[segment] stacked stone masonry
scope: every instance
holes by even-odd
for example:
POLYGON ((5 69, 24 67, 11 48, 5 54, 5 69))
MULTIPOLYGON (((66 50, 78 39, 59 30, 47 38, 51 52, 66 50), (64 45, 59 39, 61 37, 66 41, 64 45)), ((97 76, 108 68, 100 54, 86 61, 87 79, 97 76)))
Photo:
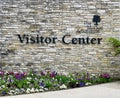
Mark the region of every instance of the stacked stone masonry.
POLYGON ((116 75, 120 74, 120 56, 115 57, 111 46, 107 44, 107 39, 111 37, 115 37, 120 39, 120 0, 0 0, 0 65, 2 69, 7 70, 19 70, 28 71, 31 69, 38 71, 43 68, 48 69, 54 69, 63 72, 86 71, 93 73, 98 73, 107 72, 115 76, 116 75), (58 37, 57 44, 32 44, 20 43, 18 39, 17 34, 27 34, 38 35, 46 37, 50 36, 51 37, 58 37), (68 45, 61 43, 61 38, 67 34, 71 35, 70 38, 77 37, 84 37, 103 38, 101 44, 96 44, 82 45, 78 44, 74 45, 72 44, 68 45), (98 15, 101 17, 101 21, 98 26, 98 30, 94 28, 96 28, 92 20, 94 15, 98 15), (86 32, 80 32, 84 30, 86 32))

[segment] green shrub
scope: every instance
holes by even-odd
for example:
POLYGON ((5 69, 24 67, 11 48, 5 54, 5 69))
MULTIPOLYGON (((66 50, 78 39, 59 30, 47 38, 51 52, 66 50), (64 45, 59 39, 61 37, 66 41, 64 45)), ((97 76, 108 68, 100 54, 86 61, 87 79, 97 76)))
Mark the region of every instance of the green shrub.
POLYGON ((116 55, 120 54, 120 40, 119 40, 115 38, 111 38, 113 37, 109 38, 108 40, 113 47, 115 51, 115 55, 116 55))

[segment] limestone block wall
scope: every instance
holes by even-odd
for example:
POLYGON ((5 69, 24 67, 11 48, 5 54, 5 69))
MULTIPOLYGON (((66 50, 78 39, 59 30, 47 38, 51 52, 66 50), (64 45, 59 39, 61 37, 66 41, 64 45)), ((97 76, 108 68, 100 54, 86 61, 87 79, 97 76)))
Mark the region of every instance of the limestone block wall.
POLYGON ((111 46, 107 42, 108 37, 115 37, 120 39, 120 0, 0 0, 0 64, 3 70, 22 70, 27 71, 31 69, 38 71, 42 68, 48 69, 53 68, 59 71, 71 72, 84 70, 92 73, 96 73, 107 72, 113 75, 117 75, 120 74, 120 65, 119 56, 115 57, 111 46), (47 43, 32 43, 26 44, 25 39, 22 44, 17 36, 18 34, 22 35, 37 36, 37 35, 45 37, 57 37, 56 43, 49 43, 49 39, 47 43), (90 44, 92 43, 86 44, 64 44, 61 39, 66 35, 71 35, 66 37, 65 41, 68 42, 73 38, 87 38, 85 37, 94 38, 102 38, 101 43, 99 44, 90 44), (95 26, 92 20, 94 15, 99 15, 101 19, 98 26, 95 26))

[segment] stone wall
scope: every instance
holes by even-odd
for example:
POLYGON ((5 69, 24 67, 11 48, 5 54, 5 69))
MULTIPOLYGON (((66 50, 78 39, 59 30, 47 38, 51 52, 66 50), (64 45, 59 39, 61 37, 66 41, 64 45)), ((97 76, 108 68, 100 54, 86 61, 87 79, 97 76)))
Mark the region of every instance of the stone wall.
POLYGON ((48 69, 52 68, 61 71, 69 72, 85 70, 91 73, 96 73, 107 72, 115 76, 120 73, 120 64, 119 57, 114 57, 113 54, 114 54, 110 45, 108 45, 107 40, 110 37, 114 37, 119 38, 120 32, 120 0, 0 0, 0 58, 0 64, 3 70, 28 70, 32 69, 38 71, 42 68, 48 69), (18 40, 17 34, 27 34, 32 36, 37 35, 47 37, 57 37, 57 44, 51 44, 53 43, 48 44, 44 43, 44 44, 38 43, 40 44, 32 44, 20 43, 19 38, 18 40), (88 45, 77 44, 73 45, 73 44, 66 45, 61 42, 61 38, 65 35, 72 35, 66 40, 70 40, 70 38, 76 37, 103 38, 101 44, 86 44, 88 45), (101 17, 101 21, 97 27, 96 27, 92 21, 94 15, 98 15, 101 17))

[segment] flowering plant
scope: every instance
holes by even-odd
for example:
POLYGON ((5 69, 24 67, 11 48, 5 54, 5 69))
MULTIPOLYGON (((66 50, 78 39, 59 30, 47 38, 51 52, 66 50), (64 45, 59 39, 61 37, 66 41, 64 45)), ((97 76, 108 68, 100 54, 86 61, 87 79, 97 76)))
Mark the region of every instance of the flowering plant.
POLYGON ((99 75, 100 74, 95 74, 83 73, 79 73, 65 74, 59 74, 55 71, 42 71, 38 74, 37 74, 33 72, 26 73, 24 72, 10 72, 0 71, 0 94, 3 95, 14 95, 28 93, 44 92, 45 91, 57 90, 70 88, 81 87, 87 86, 95 84, 108 82, 112 81, 112 79, 110 75, 106 73, 99 75))

